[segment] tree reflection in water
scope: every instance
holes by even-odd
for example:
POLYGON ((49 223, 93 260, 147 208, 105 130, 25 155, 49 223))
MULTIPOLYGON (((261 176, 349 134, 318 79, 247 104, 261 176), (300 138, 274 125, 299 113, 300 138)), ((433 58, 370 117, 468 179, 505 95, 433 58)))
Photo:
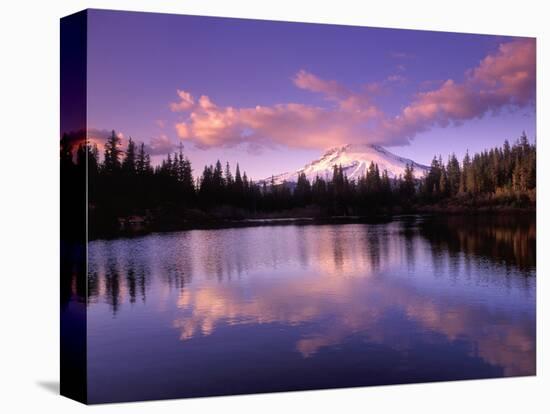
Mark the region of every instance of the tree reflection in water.
MULTIPOLYGON (((220 343, 232 347, 232 354, 241 364, 259 372, 242 384, 243 392, 268 391, 264 376, 277 368, 259 368, 278 355, 278 365, 302 367, 296 388, 315 387, 316 360, 337 371, 347 367, 345 378, 324 381, 323 386, 358 385, 534 374, 535 370, 535 220, 473 217, 407 217, 390 223, 312 226, 281 226, 185 232, 91 243, 89 251, 89 327, 91 360, 109 360, 117 366, 116 354, 140 366, 142 373, 170 363, 163 374, 180 382, 187 382, 178 366, 191 358, 205 381, 215 383, 230 368, 228 360, 219 361, 215 368, 209 361, 220 343), (158 350, 147 354, 147 360, 133 360, 127 344, 140 356, 150 347, 158 350), (268 331, 269 343, 263 339, 268 331)), ((225 393, 214 385, 206 392, 190 392, 193 396, 225 393)), ((102 370, 92 368, 92 376, 102 377, 102 370)), ((143 383, 153 386, 145 377, 143 383)))

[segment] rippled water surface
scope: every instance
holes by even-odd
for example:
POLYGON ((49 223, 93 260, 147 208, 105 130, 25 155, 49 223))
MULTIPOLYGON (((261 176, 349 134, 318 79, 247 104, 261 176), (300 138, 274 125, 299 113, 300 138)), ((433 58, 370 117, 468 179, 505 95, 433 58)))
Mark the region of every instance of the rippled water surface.
POLYGON ((456 217, 441 219, 410 217, 383 224, 315 225, 287 225, 155 234, 139 238, 95 241, 89 244, 88 295, 88 385, 90 402, 100 402, 243 393, 526 375, 535 375, 535 222, 529 218, 456 217))

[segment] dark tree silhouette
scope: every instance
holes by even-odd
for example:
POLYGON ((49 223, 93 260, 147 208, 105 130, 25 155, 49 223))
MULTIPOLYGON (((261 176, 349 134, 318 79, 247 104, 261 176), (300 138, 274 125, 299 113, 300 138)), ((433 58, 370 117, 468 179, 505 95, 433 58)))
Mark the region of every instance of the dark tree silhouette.
POLYGON ((114 129, 106 144, 105 143, 104 162, 103 166, 105 172, 110 173, 114 173, 119 170, 120 166, 120 157, 122 152, 119 147, 120 147, 121 142, 120 138, 116 134, 114 129))
POLYGON ((277 213, 291 215, 294 208, 308 208, 311 214, 328 216, 339 215, 366 215, 413 209, 428 205, 477 207, 488 206, 532 207, 535 203, 536 191, 536 147, 529 142, 524 132, 512 146, 507 140, 502 146, 471 155, 468 151, 461 165, 453 153, 444 165, 441 156, 433 158, 429 171, 420 179, 415 178, 414 165, 407 165, 403 177, 392 178, 375 163, 370 164, 364 176, 356 180, 349 180, 342 165, 334 166, 330 179, 317 176, 312 183, 302 171, 296 183, 276 182, 274 178, 257 182, 251 180, 237 163, 234 175, 228 162, 223 170, 219 159, 214 166, 204 166, 202 174, 195 179, 191 163, 180 146, 178 153, 169 154, 153 169, 145 143, 137 144, 130 138, 124 152, 119 138, 113 130, 105 145, 102 160, 96 144, 74 144, 66 133, 61 139, 60 159, 63 185, 71 187, 71 172, 87 172, 89 180, 89 211, 91 238, 96 234, 115 233, 126 226, 146 221, 168 229, 215 219, 222 206, 224 216, 245 217, 249 215, 277 213))
POLYGON ((136 155, 135 144, 130 136, 129 140, 124 160, 122 162, 122 169, 125 174, 129 175, 133 175, 136 171, 136 155))

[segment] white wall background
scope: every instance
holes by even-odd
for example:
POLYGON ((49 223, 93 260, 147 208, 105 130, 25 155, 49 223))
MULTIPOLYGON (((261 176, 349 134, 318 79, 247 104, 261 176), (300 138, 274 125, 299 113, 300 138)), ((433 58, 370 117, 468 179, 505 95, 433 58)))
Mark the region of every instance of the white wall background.
POLYGON ((340 412, 475 413, 531 413, 548 412, 550 383, 547 330, 543 330, 543 325, 549 326, 548 281, 543 280, 549 276, 548 246, 548 208, 548 139, 546 135, 550 92, 545 75, 550 71, 548 13, 542 0, 500 1, 462 0, 338 1, 274 0, 270 1, 220 0, 158 1, 136 0, 57 0, 52 2, 19 0, 2 2, 0 16, 0 121, 0 410, 5 413, 26 412, 82 412, 86 407, 57 395, 51 388, 58 380, 58 297, 58 258, 59 196, 58 179, 59 89, 59 18, 87 7, 253 18, 499 34, 538 36, 538 42, 538 203, 538 339, 539 375, 535 378, 492 380, 229 397, 94 406, 92 410, 97 413, 112 412, 180 412, 223 413, 240 412, 286 413, 303 412, 336 413, 340 412), (12 172, 22 159, 29 167, 25 174, 14 180, 12 172))

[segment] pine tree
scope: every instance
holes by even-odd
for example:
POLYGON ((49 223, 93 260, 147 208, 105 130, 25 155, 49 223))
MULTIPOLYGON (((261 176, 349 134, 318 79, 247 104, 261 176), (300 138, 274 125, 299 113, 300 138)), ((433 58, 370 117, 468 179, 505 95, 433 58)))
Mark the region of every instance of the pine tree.
POLYGON ((472 174, 470 170, 471 170, 471 161, 468 150, 467 151, 463 160, 462 166, 462 170, 460 186, 460 193, 467 193, 472 191, 472 179, 468 177, 472 174))
POLYGON ((250 186, 248 177, 247 176, 246 172, 244 172, 242 178, 243 184, 243 188, 246 193, 248 191, 250 186))
POLYGON ((371 162, 367 171, 366 182, 367 188, 366 188, 370 195, 375 196, 377 195, 380 189, 381 182, 381 178, 379 172, 378 165, 371 161, 371 162))
POLYGON ((425 179, 425 184, 423 188, 425 193, 426 191, 429 196, 438 197, 440 192, 440 185, 442 170, 442 163, 441 156, 439 156, 439 159, 434 156, 431 163, 430 169, 425 179))
POLYGON ((327 185, 324 179, 318 176, 316 176, 312 186, 312 199, 314 203, 323 206, 326 204, 327 196, 327 185))
POLYGON ((119 147, 121 142, 120 138, 116 134, 114 130, 113 130, 105 145, 104 162, 104 168, 106 172, 112 174, 120 169, 120 156, 122 152, 119 147))
POLYGON ((386 205, 390 203, 391 202, 391 198, 392 192, 391 183, 389 177, 388 172, 385 168, 384 170, 381 179, 381 187, 382 203, 386 205))
POLYGON ((213 194, 215 190, 213 183, 213 166, 205 166, 202 175, 200 182, 199 189, 200 201, 202 205, 207 207, 210 206, 213 200, 213 194))
POLYGON ((77 147, 76 161, 76 165, 85 168, 86 166, 87 150, 87 146, 84 144, 79 144, 78 149, 77 147))
POLYGON ((237 195, 238 195, 242 194, 243 188, 243 183, 241 175, 240 170, 239 164, 237 162, 235 176, 235 181, 234 183, 235 187, 235 191, 237 195))
POLYGON ((403 197, 404 197, 406 201, 410 202, 415 195, 416 191, 415 185, 414 170, 414 166, 411 164, 407 164, 405 168, 405 172, 401 186, 401 193, 403 197))
POLYGON ((271 176, 270 185, 270 193, 274 194, 275 192, 275 180, 273 175, 271 176))
POLYGON ((230 188, 233 184, 233 178, 229 162, 226 163, 225 172, 225 182, 227 187, 230 188))
POLYGON ((457 158, 453 152, 449 158, 446 171, 447 175, 448 190, 448 194, 452 196, 456 195, 459 191, 460 185, 460 175, 461 177, 460 165, 457 158))
POLYGON ((127 174, 133 174, 136 170, 136 160, 135 145, 131 137, 129 139, 125 157, 122 163, 122 170, 127 174))
POLYGON ((518 193, 525 190, 524 185, 525 179, 524 181, 522 168, 519 159, 520 158, 516 159, 516 160, 512 175, 512 187, 514 191, 518 193))
POLYGON ((213 170, 212 181, 213 189, 214 193, 213 194, 219 197, 223 192, 224 186, 224 182, 221 162, 218 159, 213 170))
POLYGON ((146 154, 145 156, 144 171, 146 173, 151 173, 152 171, 151 161, 150 154, 146 154))
POLYGON ((166 176, 171 177, 173 176, 173 163, 172 159, 171 154, 168 154, 164 166, 164 172, 166 176))
POLYGON ((183 190, 186 195, 190 195, 194 193, 194 182, 192 172, 192 166, 190 161, 186 157, 181 164, 183 164, 182 169, 182 186, 183 190))
POLYGON ((146 154, 145 149, 145 147, 143 141, 140 145, 136 161, 136 170, 137 174, 142 176, 146 174, 147 170, 148 171, 146 158, 148 154, 146 154))
POLYGON ((300 172, 298 176, 296 187, 294 191, 294 196, 297 206, 304 206, 310 202, 311 194, 311 185, 304 172, 300 172))
MULTIPOLYGON (((396 206, 408 207, 414 204, 437 202, 460 196, 456 201, 470 204, 503 203, 520 206, 535 202, 536 182, 536 149, 523 133, 511 146, 506 140, 502 147, 487 150, 471 155, 467 151, 461 165, 453 153, 444 166, 441 156, 433 158, 429 173, 416 180, 413 165, 406 164, 404 176, 391 180, 386 169, 381 173, 378 165, 373 162, 357 181, 348 179, 341 164, 333 167, 331 180, 317 176, 311 184, 302 171, 294 187, 285 182, 275 185, 275 177, 255 185, 237 164, 234 177, 228 162, 223 170, 219 160, 215 165, 205 166, 201 176, 194 178, 191 163, 180 146, 179 152, 170 153, 153 169, 146 145, 142 143, 137 147, 131 138, 124 156, 120 148, 120 140, 113 131, 105 146, 105 155, 101 163, 96 145, 80 144, 72 154, 70 137, 65 134, 61 140, 61 154, 62 168, 83 168, 86 164, 91 181, 90 200, 99 211, 110 211, 118 216, 159 211, 185 215, 190 206, 207 210, 225 204, 251 212, 262 211, 267 212, 314 204, 325 214, 367 214, 382 206, 396 206), (112 174, 117 171, 124 171, 130 174, 112 174), (466 194, 472 196, 463 199, 466 194)), ((116 222, 116 215, 109 220, 116 222)))
POLYGON ((96 143, 91 144, 93 145, 87 145, 88 167, 88 174, 93 177, 97 176, 97 175, 99 171, 99 151, 96 143))
POLYGON ((439 195, 444 198, 447 197, 448 193, 448 189, 447 174, 444 168, 441 171, 439 185, 439 195))

